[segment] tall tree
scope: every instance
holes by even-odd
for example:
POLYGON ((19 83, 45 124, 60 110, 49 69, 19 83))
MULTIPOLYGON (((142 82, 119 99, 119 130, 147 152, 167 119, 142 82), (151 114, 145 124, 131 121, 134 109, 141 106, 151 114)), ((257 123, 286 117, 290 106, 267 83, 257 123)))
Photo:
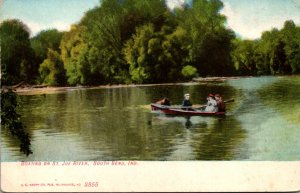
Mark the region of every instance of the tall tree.
POLYGON ((32 49, 30 45, 29 34, 29 29, 25 24, 18 20, 13 19, 11 20, 7 20, 3 21, 0 25, 1 49, 1 71, 6 73, 7 78, 3 79, 2 84, 8 84, 6 85, 14 84, 20 81, 24 81, 31 82, 36 78, 38 72, 38 68, 32 61, 34 54, 32 49))
POLYGON ((206 0, 194 0, 192 7, 186 7, 185 14, 181 14, 182 21, 180 23, 187 32, 188 30, 188 36, 190 39, 190 50, 189 59, 192 65, 196 67, 201 75, 222 75, 229 74, 232 70, 230 54, 232 43, 231 45, 231 41, 234 37, 234 33, 230 30, 225 28, 224 24, 226 20, 225 16, 221 15, 220 11, 223 7, 223 3, 219 0, 214 0, 210 1, 206 0))
POLYGON ((232 53, 232 58, 236 69, 239 73, 241 75, 256 75, 257 71, 256 67, 255 52, 255 42, 250 40, 238 40, 238 38, 235 42, 235 48, 233 52, 232 53))
POLYGON ((64 68, 66 69, 67 81, 70 85, 82 84, 86 84, 88 83, 88 79, 90 75, 89 73, 90 71, 89 69, 90 67, 87 61, 87 43, 84 41, 83 36, 85 29, 83 26, 73 25, 70 31, 64 34, 63 38, 62 39, 60 47, 61 49, 61 57, 64 64, 64 68))
POLYGON ((38 33, 35 37, 31 38, 31 45, 35 53, 36 57, 37 60, 35 61, 39 64, 40 64, 44 61, 43 60, 47 58, 48 49, 51 49, 60 53, 60 47, 59 49, 60 44, 63 34, 63 32, 60 32, 56 29, 51 29, 49 30, 44 30, 38 33))
POLYGON ((285 21, 283 29, 281 31, 285 45, 284 49, 286 56, 286 60, 283 71, 286 73, 290 73, 292 70, 292 73, 300 73, 300 27, 296 27, 295 23, 291 20, 286 20, 288 21, 285 21))
POLYGON ((44 83, 48 85, 58 86, 61 85, 65 85, 66 81, 65 83, 66 76, 65 78, 65 71, 64 66, 59 53, 58 52, 51 49, 49 49, 48 52, 47 57, 40 66, 39 70, 41 78, 42 83, 44 83))
POLYGON ((142 83, 165 82, 177 80, 181 78, 181 71, 186 61, 185 60, 188 54, 187 46, 184 46, 184 42, 186 34, 185 30, 180 27, 176 28, 174 32, 167 27, 169 26, 163 26, 160 31, 155 31, 155 28, 153 24, 148 24, 137 28, 136 33, 131 39, 127 41, 123 50, 124 55, 125 59, 130 66, 130 74, 133 81, 138 83, 142 83))
POLYGON ((93 9, 86 13, 85 17, 81 20, 80 25, 86 26, 85 42, 87 42, 89 46, 89 61, 92 61, 91 68, 100 71, 105 82, 113 83, 114 82, 120 83, 129 81, 128 73, 129 69, 123 57, 122 50, 125 43, 135 32, 136 27, 144 24, 150 22, 154 23, 155 28, 159 29, 165 23, 165 14, 167 10, 164 0, 140 1, 142 0, 126 0, 122 1, 114 0, 103 0, 101 6, 93 9))

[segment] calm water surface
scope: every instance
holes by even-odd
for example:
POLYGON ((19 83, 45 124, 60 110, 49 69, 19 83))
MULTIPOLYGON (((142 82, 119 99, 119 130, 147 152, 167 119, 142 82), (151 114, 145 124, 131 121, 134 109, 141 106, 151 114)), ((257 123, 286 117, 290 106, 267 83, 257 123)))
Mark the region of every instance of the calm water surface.
POLYGON ((62 93, 41 95, 21 96, 22 107, 21 112, 23 121, 30 135, 33 153, 27 157, 19 152, 18 142, 2 130, 1 137, 1 161, 36 161, 95 160, 178 160, 182 161, 189 160, 300 160, 300 77, 259 77, 257 78, 245 78, 219 83, 150 86, 96 89, 75 89, 62 93), (180 104, 184 93, 190 93, 192 102, 199 104, 205 103, 205 96, 209 93, 221 93, 225 99, 235 98, 235 102, 226 105, 228 110, 226 117, 173 117, 150 111, 148 104, 165 96, 169 97, 173 104, 180 104))

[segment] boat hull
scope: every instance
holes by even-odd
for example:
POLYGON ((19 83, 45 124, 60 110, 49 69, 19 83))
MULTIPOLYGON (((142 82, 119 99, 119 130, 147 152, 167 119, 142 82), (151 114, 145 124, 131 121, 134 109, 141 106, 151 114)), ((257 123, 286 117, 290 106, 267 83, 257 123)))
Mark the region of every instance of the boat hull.
POLYGON ((187 116, 224 116, 225 114, 225 112, 207 112, 199 110, 192 108, 187 109, 183 108, 175 108, 171 106, 167 106, 156 104, 151 104, 151 108, 153 111, 157 111, 159 110, 165 114, 170 115, 187 116))
POLYGON ((171 106, 167 106, 153 103, 151 105, 151 110, 155 111, 168 109, 172 107, 171 106))

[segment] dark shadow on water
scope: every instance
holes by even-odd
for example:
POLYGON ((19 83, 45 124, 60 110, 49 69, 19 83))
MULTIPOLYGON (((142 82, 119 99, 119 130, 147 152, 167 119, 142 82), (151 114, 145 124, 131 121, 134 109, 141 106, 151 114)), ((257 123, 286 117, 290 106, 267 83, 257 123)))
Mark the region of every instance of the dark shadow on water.
POLYGON ((188 129, 192 127, 193 124, 192 123, 189 116, 187 117, 186 118, 185 127, 188 129))

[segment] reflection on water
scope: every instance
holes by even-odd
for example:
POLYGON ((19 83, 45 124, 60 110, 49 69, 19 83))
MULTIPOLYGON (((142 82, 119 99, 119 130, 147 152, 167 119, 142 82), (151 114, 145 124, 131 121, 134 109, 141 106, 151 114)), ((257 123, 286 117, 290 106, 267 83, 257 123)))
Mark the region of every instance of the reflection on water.
POLYGON ((19 152, 18 142, 5 133, 1 133, 1 161, 9 161, 54 160, 58 161, 69 160, 203 160, 300 160, 300 121, 300 90, 300 77, 261 77, 259 78, 246 78, 234 80, 219 84, 208 84, 166 85, 100 89, 80 89, 54 94, 27 96, 21 96, 23 106, 22 111, 22 118, 32 138, 32 146, 33 154, 27 157, 19 152), (221 93, 225 99, 235 98, 235 102, 227 105, 228 112, 226 117, 192 117, 166 116, 159 113, 150 111, 148 104, 159 99, 164 96, 168 96, 174 104, 180 104, 184 93, 190 93, 193 104, 204 104, 207 93, 221 93))
POLYGON ((194 145, 197 153, 196 160, 231 160, 241 158, 237 156, 239 152, 236 152, 245 137, 247 131, 243 130, 239 122, 233 116, 228 116, 228 117, 221 119, 216 120, 212 126, 213 127, 208 127, 201 132, 202 134, 200 138, 195 134, 194 145))

